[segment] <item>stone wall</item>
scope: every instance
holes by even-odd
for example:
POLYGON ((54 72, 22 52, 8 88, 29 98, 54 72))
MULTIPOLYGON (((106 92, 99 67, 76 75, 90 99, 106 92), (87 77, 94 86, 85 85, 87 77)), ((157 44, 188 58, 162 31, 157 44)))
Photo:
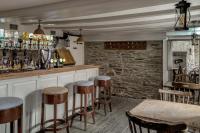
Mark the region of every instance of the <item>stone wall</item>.
POLYGON ((112 73, 113 89, 113 94, 122 96, 126 96, 134 98, 154 98, 158 97, 158 90, 162 84, 162 47, 162 41, 147 41, 147 50, 104 50, 104 42, 89 42, 85 43, 85 64, 96 64, 101 65, 100 74, 112 73))

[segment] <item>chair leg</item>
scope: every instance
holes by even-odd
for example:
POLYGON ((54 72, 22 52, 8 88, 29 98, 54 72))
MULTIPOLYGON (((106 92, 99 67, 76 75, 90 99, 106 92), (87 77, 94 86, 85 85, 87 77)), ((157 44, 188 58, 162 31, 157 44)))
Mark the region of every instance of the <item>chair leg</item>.
POLYGON ((20 120, 19 118, 17 123, 18 129, 18 133, 22 133, 22 122, 23 124, 22 119, 21 117, 20 120))
POLYGON ((54 133, 56 133, 56 125, 57 113, 57 106, 58 105, 54 104, 54 133))
MULTIPOLYGON (((133 133, 133 127, 131 121, 129 119, 129 128, 131 132, 132 133, 133 133)), ((134 131, 137 133, 136 130, 134 131)), ((135 125, 134 128, 135 130, 135 125)))
POLYGON ((10 122, 10 133, 14 133, 14 129, 15 131, 14 127, 15 127, 14 121, 12 122, 10 122))

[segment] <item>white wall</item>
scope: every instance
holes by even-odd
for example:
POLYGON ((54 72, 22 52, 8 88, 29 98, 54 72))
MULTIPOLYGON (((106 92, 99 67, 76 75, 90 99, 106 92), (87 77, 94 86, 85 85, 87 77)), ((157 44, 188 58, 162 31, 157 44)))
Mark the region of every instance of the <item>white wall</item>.
POLYGON ((164 84, 168 81, 169 77, 168 66, 168 49, 167 44, 168 46, 166 38, 164 41, 163 39, 163 84, 164 84))
MULTIPOLYGON (((75 62, 76 60, 76 65, 83 65, 84 63, 84 45, 79 44, 78 46, 76 42, 77 38, 78 37, 72 36, 69 37, 70 43, 70 47, 67 47, 67 49, 69 49, 71 53, 74 58, 75 62)), ((57 47, 60 48, 58 47, 63 47, 63 40, 60 40, 57 47)))
POLYGON ((76 42, 77 38, 78 37, 70 36, 70 47, 66 48, 69 49, 71 51, 72 55, 74 58, 76 62, 76 65, 81 65, 85 63, 84 58, 84 54, 85 56, 84 51, 84 45, 79 44, 78 46, 76 42))

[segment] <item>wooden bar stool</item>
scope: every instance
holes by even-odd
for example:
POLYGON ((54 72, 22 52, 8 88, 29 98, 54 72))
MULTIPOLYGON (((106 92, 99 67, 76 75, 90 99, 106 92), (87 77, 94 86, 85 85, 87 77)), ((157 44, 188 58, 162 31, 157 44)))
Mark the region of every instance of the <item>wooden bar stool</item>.
POLYGON ((10 123, 10 133, 14 133, 15 131, 15 122, 17 119, 17 124, 18 130, 17 128, 18 133, 22 133, 22 127, 23 111, 23 100, 19 98, 13 97, 0 97, 0 124, 3 124, 10 123))
POLYGON ((94 124, 95 122, 95 110, 94 101, 95 103, 94 96, 94 82, 92 81, 82 81, 78 82, 75 86, 74 84, 73 99, 73 108, 72 113, 71 126, 72 126, 74 118, 78 115, 80 115, 80 121, 82 121, 82 116, 84 116, 84 130, 86 130, 87 126, 87 115, 92 115, 93 121, 94 124), (77 107, 76 109, 76 94, 80 94, 80 107, 77 107), (91 105, 88 103, 90 99, 91 97, 91 105), (76 110, 80 110, 77 114, 76 110), (84 107, 83 104, 83 97, 84 99, 84 107))
POLYGON ((66 128, 67 133, 69 133, 68 115, 68 89, 63 87, 49 87, 44 89, 42 95, 42 106, 41 123, 41 131, 53 131, 55 133, 60 130, 66 128), (54 118, 46 121, 44 119, 45 111, 44 113, 45 108, 45 104, 54 105, 54 118), (65 119, 57 119, 57 105, 64 103, 65 105, 65 119), (48 127, 45 127, 45 124, 50 122, 53 122, 53 125, 48 127))
MULTIPOLYGON (((98 109, 100 109, 100 105, 103 104, 104 106, 104 111, 105 115, 107 114, 106 110, 106 106, 109 105, 110 111, 111 112, 112 112, 111 97, 112 96, 111 91, 111 78, 108 76, 97 76, 95 79, 95 91, 97 91, 97 87, 99 88, 98 95, 99 93, 99 97, 96 100, 97 105, 98 103, 98 109)), ((95 93, 96 95, 96 92, 95 93)))

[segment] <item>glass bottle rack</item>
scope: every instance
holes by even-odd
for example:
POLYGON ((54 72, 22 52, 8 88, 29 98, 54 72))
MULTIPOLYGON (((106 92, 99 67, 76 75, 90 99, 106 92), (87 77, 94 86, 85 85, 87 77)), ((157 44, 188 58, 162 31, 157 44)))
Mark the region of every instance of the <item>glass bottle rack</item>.
POLYGON ((0 49, 22 49, 33 50, 44 49, 48 49, 52 48, 53 44, 53 35, 42 35, 36 34, 25 32, 23 32, 21 36, 20 36, 18 31, 14 30, 8 30, 0 29, 0 49))

